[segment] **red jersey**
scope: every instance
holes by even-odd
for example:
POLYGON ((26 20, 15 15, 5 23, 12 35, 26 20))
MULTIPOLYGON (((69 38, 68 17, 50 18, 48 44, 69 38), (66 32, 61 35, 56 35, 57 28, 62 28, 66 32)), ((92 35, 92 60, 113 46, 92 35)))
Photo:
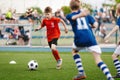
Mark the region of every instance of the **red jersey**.
POLYGON ((46 26, 47 32, 47 37, 49 43, 52 39, 56 38, 59 38, 60 36, 60 30, 58 24, 60 21, 60 19, 55 17, 53 17, 50 19, 44 18, 42 24, 42 26, 40 27, 42 27, 46 26))

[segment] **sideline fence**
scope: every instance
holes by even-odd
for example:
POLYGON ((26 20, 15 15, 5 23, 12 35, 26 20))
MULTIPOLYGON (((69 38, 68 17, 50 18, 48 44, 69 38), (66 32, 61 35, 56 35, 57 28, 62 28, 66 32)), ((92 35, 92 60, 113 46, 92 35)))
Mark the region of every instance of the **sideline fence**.
MULTIPOLYGON (((43 47, 48 46, 47 40, 46 37, 46 29, 44 28, 39 31, 35 32, 34 33, 34 29, 38 27, 38 25, 24 24, 0 24, 0 46, 14 46, 14 47, 18 46, 28 46, 32 47, 37 46, 43 47), (13 35, 15 27, 16 28, 22 27, 20 26, 22 26, 26 34, 29 38, 29 41, 28 42, 24 42, 24 45, 21 43, 23 42, 19 40, 18 36, 13 35), (12 36, 10 36, 12 33, 13 37, 11 39, 10 37, 12 36)), ((67 28, 68 26, 69 32, 66 34, 65 34, 63 26, 62 27, 60 23, 61 36, 59 40, 58 41, 58 46, 61 46, 66 47, 64 46, 70 47, 72 45, 73 41, 73 39, 74 35, 72 31, 71 26, 68 25, 67 28)), ((114 34, 113 34, 110 39, 109 41, 110 42, 106 44, 104 41, 102 37, 101 39, 101 37, 97 35, 95 36, 99 44, 105 44, 105 45, 110 44, 116 44, 117 41, 118 43, 118 35, 119 37, 118 33, 114 34)), ((105 24, 107 25, 107 30, 106 34, 107 33, 111 30, 114 25, 109 24, 105 24)))

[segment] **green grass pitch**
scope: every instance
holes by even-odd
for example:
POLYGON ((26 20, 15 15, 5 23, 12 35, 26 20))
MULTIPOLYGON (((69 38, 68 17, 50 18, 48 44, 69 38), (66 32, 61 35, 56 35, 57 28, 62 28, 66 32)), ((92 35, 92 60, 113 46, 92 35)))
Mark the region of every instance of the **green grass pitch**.
MULTIPOLYGON (((60 52, 60 54, 63 59, 63 65, 61 70, 56 70, 56 62, 53 57, 51 53, 52 52, 0 52, 0 80, 72 80, 72 79, 77 73, 76 65, 75 64, 72 58, 72 56, 71 52, 60 52), (36 71, 32 71, 28 70, 27 63, 31 60, 37 60, 37 61, 39 65, 38 69, 36 71), (18 63, 16 64, 10 64, 8 63, 12 60, 14 60, 18 63)), ((91 54, 87 52, 82 52, 81 54, 80 52, 82 59, 83 64, 87 77, 88 78, 84 80, 106 80, 106 78, 103 74, 102 71, 100 71, 98 67, 96 67, 95 63, 91 54)), ((113 65, 111 57, 112 53, 103 53, 102 56, 102 58, 104 61, 108 66, 113 76, 114 75, 116 74, 116 71, 113 65)))

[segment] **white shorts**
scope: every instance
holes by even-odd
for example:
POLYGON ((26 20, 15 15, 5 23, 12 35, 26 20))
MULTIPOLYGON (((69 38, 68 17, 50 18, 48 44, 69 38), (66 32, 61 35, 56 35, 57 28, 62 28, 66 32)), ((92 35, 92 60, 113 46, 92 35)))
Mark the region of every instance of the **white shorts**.
POLYGON ((97 45, 92 46, 88 47, 77 47, 73 42, 73 47, 72 48, 79 51, 83 49, 87 49, 91 52, 95 52, 99 54, 101 54, 102 53, 101 48, 97 45))
POLYGON ((114 54, 120 55, 120 45, 115 49, 114 54))

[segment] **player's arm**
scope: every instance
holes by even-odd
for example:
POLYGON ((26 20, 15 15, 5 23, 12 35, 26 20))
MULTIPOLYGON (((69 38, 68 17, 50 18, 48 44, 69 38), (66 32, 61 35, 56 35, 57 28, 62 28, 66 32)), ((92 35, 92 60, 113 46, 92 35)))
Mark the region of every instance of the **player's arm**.
POLYGON ((117 24, 112 30, 112 32, 111 30, 107 36, 106 36, 104 40, 107 41, 110 36, 115 32, 118 30, 119 30, 119 26, 117 24))
POLYGON ((43 21, 42 19, 41 25, 36 28, 35 31, 37 31, 43 28, 44 27, 43 22, 43 21))
POLYGON ((87 15, 87 17, 88 21, 92 28, 97 28, 98 27, 98 23, 91 15, 87 15))
POLYGON ((78 14, 73 16, 72 15, 72 20, 76 20, 78 18, 87 16, 89 14, 85 11, 82 12, 78 14))
POLYGON ((40 26, 39 26, 34 30, 37 31, 41 29, 43 28, 40 26))
POLYGON ((63 25, 65 30, 65 33, 68 33, 68 30, 65 23, 61 18, 60 21, 63 25))
POLYGON ((98 26, 98 22, 95 21, 91 26, 93 28, 97 28, 98 26))

